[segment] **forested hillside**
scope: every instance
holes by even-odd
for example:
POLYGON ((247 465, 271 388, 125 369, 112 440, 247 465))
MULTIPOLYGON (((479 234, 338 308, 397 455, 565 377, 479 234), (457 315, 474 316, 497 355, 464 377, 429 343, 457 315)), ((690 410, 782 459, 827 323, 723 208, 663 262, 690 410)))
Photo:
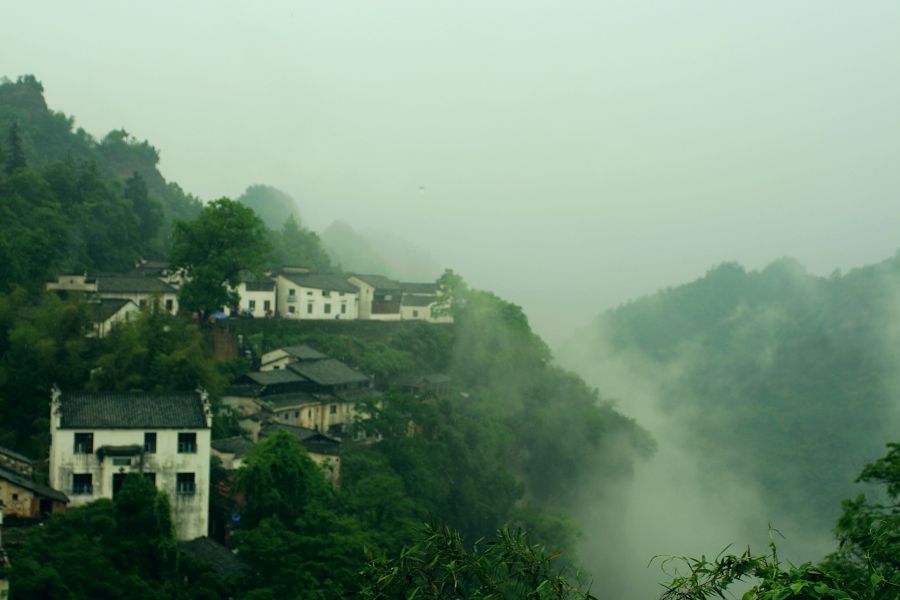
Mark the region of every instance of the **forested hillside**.
POLYGON ((637 407, 631 412, 655 411, 682 434, 688 452, 711 485, 726 474, 763 498, 762 513, 777 527, 785 527, 789 538, 817 531, 828 532, 839 509, 839 499, 854 495, 853 478, 865 463, 881 455, 885 443, 896 439, 900 389, 897 367, 900 351, 897 323, 900 312, 900 259, 900 255, 882 263, 827 277, 812 276, 793 260, 781 260, 756 273, 731 262, 714 268, 697 281, 642 298, 605 313, 565 348, 562 361, 598 381, 631 379, 632 389, 649 386, 653 406, 637 407))
MULTIPOLYGON (((580 527, 570 513, 585 482, 600 478, 612 485, 628 482, 635 462, 652 454, 655 443, 637 423, 623 416, 578 377, 555 366, 549 349, 530 327, 522 309, 486 291, 472 290, 449 270, 442 279, 442 310, 453 315, 455 324, 338 322, 315 326, 262 319, 216 330, 218 336, 242 336, 251 354, 226 363, 214 359, 209 324, 148 308, 101 339, 93 334, 91 299, 43 291, 46 278, 62 271, 128 271, 141 258, 170 256, 176 265, 198 232, 215 235, 217 214, 238 214, 251 222, 254 263, 264 247, 271 249, 270 263, 305 264, 321 270, 335 269, 315 236, 290 213, 279 229, 268 229, 245 208, 225 199, 205 205, 164 180, 156 168, 157 150, 118 131, 97 142, 69 117, 46 108, 40 83, 28 76, 0 85, 0 127, 4 132, 0 197, 0 445, 42 460, 48 455, 50 387, 71 391, 162 392, 207 389, 217 411, 223 388, 249 369, 262 352, 287 344, 307 342, 369 375, 382 395, 357 407, 367 418, 355 425, 377 444, 356 445, 347 437, 339 488, 333 488, 294 438, 275 436, 258 445, 232 479, 214 468, 219 483, 236 486, 243 502, 233 540, 247 571, 239 581, 228 581, 188 560, 175 546, 166 497, 140 477, 130 481, 126 492, 50 518, 44 527, 24 528, 10 543, 12 597, 134 598, 332 598, 352 596, 364 587, 366 562, 397 555, 419 537, 426 522, 454 530, 462 553, 503 527, 526 527, 533 541, 563 552, 550 569, 546 558, 537 559, 544 577, 581 562, 573 550, 580 527), (446 397, 422 399, 399 392, 392 384, 398 377, 442 373, 452 381, 446 397)), ((213 418, 213 438, 240 435, 234 416, 224 409, 213 418)), ((249 205, 284 200, 275 189, 254 185, 241 199, 249 205)), ((214 502, 210 511, 229 521, 233 509, 214 502)), ((203 281, 204 270, 181 288, 182 301, 191 284, 203 281)), ((543 555, 515 541, 510 543, 533 558, 543 555)), ((209 278, 220 284, 227 277, 213 272, 209 278)))

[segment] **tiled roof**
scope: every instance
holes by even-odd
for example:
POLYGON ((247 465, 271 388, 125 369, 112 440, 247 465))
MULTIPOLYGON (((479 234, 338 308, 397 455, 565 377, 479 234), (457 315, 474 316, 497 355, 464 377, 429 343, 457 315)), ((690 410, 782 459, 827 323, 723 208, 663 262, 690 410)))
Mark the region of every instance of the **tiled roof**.
POLYGON ((15 460, 26 463, 31 464, 35 462, 34 460, 26 456, 14 451, 4 447, 0 447, 0 453, 14 459, 15 460))
POLYGON ((343 277, 339 275, 320 273, 282 273, 283 276, 297 285, 303 287, 354 294, 358 292, 358 288, 348 283, 343 277))
POLYGON ((436 296, 413 295, 404 293, 402 300, 402 306, 422 307, 426 307, 436 301, 436 296))
POLYGON ((207 565, 220 577, 227 579, 242 577, 248 570, 246 564, 237 557, 232 551, 218 543, 206 537, 200 537, 193 540, 179 542, 179 549, 199 562, 207 565))
POLYGON ((265 400, 273 410, 278 410, 301 405, 306 404, 318 403, 324 401, 320 398, 310 393, 298 392, 289 393, 266 397, 265 400))
POLYGON ((207 429, 203 403, 199 395, 195 393, 118 393, 112 392, 80 393, 63 393, 60 398, 61 429, 207 429))
POLYGON ((125 299, 102 299, 98 302, 94 302, 89 305, 91 318, 95 323, 101 323, 112 317, 128 304, 132 304, 137 308, 131 300, 125 299))
POLYGON ((305 378, 298 374, 289 370, 283 369, 276 369, 276 370, 257 372, 253 372, 247 373, 240 378, 241 381, 249 380, 257 384, 265 386, 270 385, 293 383, 299 383, 305 381, 305 378))
POLYGON ((271 292, 275 290, 275 283, 272 281, 251 281, 249 282, 245 282, 245 286, 247 291, 256 292, 271 292))
POLYGON ((368 274, 354 274, 353 276, 371 286, 377 290, 383 291, 400 290, 402 289, 402 284, 385 276, 368 274))
POLYGON ((211 447, 217 451, 223 453, 233 454, 237 457, 241 457, 247 454, 254 446, 253 442, 245 438, 238 436, 216 440, 211 441, 211 447))
POLYGON ((294 437, 308 450, 321 454, 340 454, 342 446, 341 440, 316 430, 279 423, 274 423, 264 426, 260 431, 259 435, 261 439, 270 436, 278 431, 282 431, 286 432, 294 437))
POLYGON ((68 499, 66 495, 48 486, 36 482, 16 472, 0 467, 0 478, 17 486, 31 491, 37 495, 64 503, 68 503, 68 499))
POLYGON ((170 285, 160 280, 153 277, 106 276, 97 277, 98 293, 176 293, 176 290, 170 285))
POLYGON ((336 359, 327 359, 325 360, 293 363, 287 368, 321 386, 342 385, 367 382, 369 378, 336 359))
POLYGON ((295 345, 282 348, 283 351, 301 361, 326 359, 329 357, 307 345, 301 345, 295 345))
POLYGON ((436 283, 425 283, 405 282, 401 282, 400 285, 403 291, 412 294, 418 294, 435 295, 438 291, 438 287, 436 283))

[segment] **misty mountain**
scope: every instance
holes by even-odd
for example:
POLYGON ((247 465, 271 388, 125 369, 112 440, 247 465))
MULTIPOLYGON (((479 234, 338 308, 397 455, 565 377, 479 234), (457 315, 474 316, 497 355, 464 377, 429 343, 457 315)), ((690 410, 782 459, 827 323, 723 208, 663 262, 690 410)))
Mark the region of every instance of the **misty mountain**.
POLYGON ((321 237, 329 256, 347 272, 383 274, 396 279, 427 280, 435 280, 442 270, 440 266, 428 251, 413 244, 394 233, 367 230, 363 231, 356 230, 344 221, 336 221, 323 231, 321 237))
POLYGON ((798 529, 829 531, 843 499, 861 491, 852 482, 863 464, 877 457, 896 430, 898 411, 900 337, 897 326, 900 310, 900 254, 882 263, 827 277, 811 276, 798 262, 784 258, 759 271, 749 271, 734 263, 721 264, 696 281, 635 300, 599 316, 590 327, 575 337, 561 353, 561 361, 584 374, 605 393, 615 387, 627 414, 651 415, 679 433, 680 443, 711 490, 722 481, 739 481, 741 489, 761 498, 763 517, 797 535, 798 529), (629 404, 628 389, 645 404, 629 404))
POLYGON ((292 214, 296 219, 300 219, 295 200, 288 194, 272 186, 256 184, 248 186, 244 192, 237 200, 254 211, 270 229, 280 229, 292 214))
POLYGON ((9 146, 5 134, 14 123, 18 124, 23 149, 28 165, 38 172, 59 163, 74 165, 93 164, 101 178, 122 184, 136 172, 143 179, 150 195, 161 207, 164 219, 160 234, 163 239, 175 219, 190 220, 200 213, 201 203, 197 198, 183 191, 177 183, 167 181, 158 169, 159 151, 146 140, 141 141, 123 129, 112 130, 99 141, 80 127, 76 128, 75 117, 50 109, 44 97, 42 84, 32 75, 20 76, 15 82, 5 78, 0 83, 0 130, 4 138, 0 145, 9 146))

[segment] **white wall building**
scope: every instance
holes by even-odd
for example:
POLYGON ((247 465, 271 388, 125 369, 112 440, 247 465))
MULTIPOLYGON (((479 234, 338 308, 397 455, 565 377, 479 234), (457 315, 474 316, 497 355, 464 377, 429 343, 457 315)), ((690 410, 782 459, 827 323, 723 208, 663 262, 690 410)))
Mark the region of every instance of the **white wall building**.
POLYGON ((90 316, 95 328, 95 335, 102 338, 108 335, 116 325, 128 322, 137 318, 140 310, 136 304, 130 300, 118 299, 100 299, 90 303, 90 316))
POLYGON ((360 302, 360 318, 371 320, 401 320, 401 300, 403 292, 400 283, 380 275, 367 275, 357 274, 349 277, 347 281, 359 290, 360 302))
POLYGON ((358 290, 338 275, 314 273, 288 273, 282 272, 276 278, 277 300, 277 314, 283 318, 333 320, 354 320, 358 319, 359 299, 358 290))
POLYGON ((210 485, 210 443, 211 411, 205 392, 153 394, 137 393, 62 393, 55 388, 51 401, 50 484, 70 497, 70 506, 79 506, 100 498, 112 498, 128 473, 140 473, 153 480, 157 488, 166 492, 171 502, 177 537, 184 541, 207 535, 210 485))
MULTIPOLYGON (((262 318, 275 315, 276 301, 276 295, 275 282, 270 280, 261 281, 242 281, 236 290, 240 297, 238 308, 238 314, 249 314, 256 318, 262 318)), ((231 314, 231 307, 225 307, 226 314, 231 314)))
POLYGON ((155 300, 159 309, 163 309, 172 314, 177 313, 178 309, 177 291, 175 287, 159 279, 152 277, 111 276, 96 277, 98 297, 106 299, 123 299, 130 300, 140 307, 151 306, 155 300))

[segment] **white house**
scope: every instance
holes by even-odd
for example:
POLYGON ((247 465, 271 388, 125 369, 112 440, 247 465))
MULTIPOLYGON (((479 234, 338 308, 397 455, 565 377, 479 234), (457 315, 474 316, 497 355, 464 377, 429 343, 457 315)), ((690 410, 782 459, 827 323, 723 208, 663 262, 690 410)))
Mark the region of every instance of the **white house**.
POLYGON ((70 506, 78 506, 100 498, 113 498, 128 473, 141 473, 170 496, 177 537, 185 541, 207 535, 210 485, 210 444, 211 412, 206 392, 153 394, 139 393, 63 393, 54 388, 51 401, 51 441, 49 475, 51 486, 64 492, 70 499, 70 506))
POLYGON ((155 300, 159 308, 173 314, 177 313, 178 307, 177 291, 175 287, 159 279, 152 277, 141 277, 112 275, 96 277, 97 293, 100 298, 109 299, 121 299, 130 300, 141 308, 151 305, 155 300))
POLYGON ((280 317, 302 319, 329 319, 354 320, 358 318, 359 298, 358 290, 339 275, 316 273, 294 273, 282 271, 276 278, 277 300, 277 312, 280 317))
MULTIPOLYGON (((241 281, 236 290, 240 298, 237 308, 239 314, 248 314, 259 319, 275 315, 276 299, 275 281, 269 280, 248 280, 241 281)), ((231 307, 226 307, 226 314, 231 314, 231 307)))
POLYGON ((260 361, 260 371, 267 371, 283 369, 292 363, 302 361, 323 360, 329 358, 327 355, 321 353, 309 346, 300 344, 281 348, 268 352, 262 355, 260 361))
POLYGON ((383 320, 401 320, 401 300, 403 292, 400 283, 380 275, 370 275, 356 274, 349 277, 347 281, 359 290, 360 306, 360 319, 383 320))
POLYGON ((93 293, 97 291, 97 287, 96 278, 84 274, 62 274, 57 276, 56 280, 47 283, 45 288, 49 291, 69 291, 93 293))
POLYGON ((124 299, 100 299, 90 303, 90 318, 94 325, 95 331, 94 335, 101 338, 107 336, 117 324, 128 322, 136 318, 141 311, 136 304, 130 300, 124 299))

